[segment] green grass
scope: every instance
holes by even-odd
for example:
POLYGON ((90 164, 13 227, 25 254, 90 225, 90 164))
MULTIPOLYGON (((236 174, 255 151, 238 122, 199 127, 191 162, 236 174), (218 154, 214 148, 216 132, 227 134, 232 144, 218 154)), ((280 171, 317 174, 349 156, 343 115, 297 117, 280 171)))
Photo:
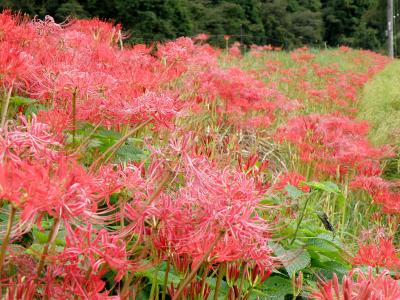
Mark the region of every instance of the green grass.
POLYGON ((400 145, 400 60, 397 60, 390 64, 381 72, 375 75, 373 79, 366 84, 359 104, 360 108, 359 118, 369 121, 371 125, 370 139, 374 144, 385 144, 400 145))

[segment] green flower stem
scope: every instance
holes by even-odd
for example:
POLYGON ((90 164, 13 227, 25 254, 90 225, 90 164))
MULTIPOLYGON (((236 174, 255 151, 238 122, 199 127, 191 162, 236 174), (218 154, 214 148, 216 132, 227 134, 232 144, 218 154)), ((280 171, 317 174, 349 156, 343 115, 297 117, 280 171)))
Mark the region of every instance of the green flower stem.
POLYGON ((189 275, 179 284, 179 288, 178 290, 172 299, 173 300, 179 300, 182 295, 186 287, 192 280, 203 263, 208 257, 214 248, 224 235, 224 232, 221 232, 205 253, 197 264, 195 268, 193 268, 189 275))
POLYGON ((170 269, 170 258, 168 258, 165 272, 163 284, 162 299, 163 300, 167 299, 166 298, 166 294, 168 281, 168 277, 170 269))
POLYGON ((10 212, 7 225, 6 233, 3 240, 0 251, 0 278, 3 272, 3 267, 5 256, 5 255, 9 241, 12 229, 13 222, 15 217, 16 209, 11 204, 10 212))
POLYGON ((61 223, 61 219, 59 218, 55 218, 54 221, 53 225, 49 234, 47 242, 43 250, 38 267, 37 272, 37 276, 40 277, 43 270, 46 257, 50 248, 54 243, 61 223))

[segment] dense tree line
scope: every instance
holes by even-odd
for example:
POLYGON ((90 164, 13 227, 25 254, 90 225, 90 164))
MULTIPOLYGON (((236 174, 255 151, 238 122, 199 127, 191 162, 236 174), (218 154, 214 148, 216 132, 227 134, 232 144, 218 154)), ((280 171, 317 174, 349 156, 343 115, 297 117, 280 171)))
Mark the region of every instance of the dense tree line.
POLYGON ((378 50, 385 46, 385 27, 386 21, 385 10, 386 0, 199 0, 60 0, 1 0, 0 8, 9 8, 43 18, 47 14, 54 16, 58 22, 71 15, 81 18, 97 16, 102 19, 111 20, 121 23, 129 33, 131 42, 150 42, 156 40, 162 40, 173 39, 182 35, 193 36, 201 32, 210 33, 212 43, 220 46, 224 45, 223 35, 231 35, 230 41, 241 40, 246 44, 270 44, 284 47, 289 49, 303 45, 320 46, 326 45, 330 46, 345 45, 362 48, 378 50))

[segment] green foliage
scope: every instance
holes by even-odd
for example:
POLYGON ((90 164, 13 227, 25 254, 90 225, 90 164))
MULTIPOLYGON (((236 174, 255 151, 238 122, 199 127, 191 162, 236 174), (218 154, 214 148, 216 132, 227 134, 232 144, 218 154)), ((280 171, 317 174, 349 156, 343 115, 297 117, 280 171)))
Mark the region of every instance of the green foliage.
POLYGON ((310 265, 311 259, 309 253, 305 249, 301 248, 297 249, 285 250, 281 245, 277 244, 273 244, 272 249, 274 250, 274 254, 279 257, 289 277, 292 278, 295 274, 297 272, 303 269, 310 265))
MULTIPOLYGON (((269 278, 260 286, 259 292, 260 290, 259 296, 261 296, 263 300, 264 299, 282 299, 287 295, 291 294, 293 289, 291 280, 287 278, 279 276, 273 276, 269 278)), ((255 294, 258 294, 256 290, 255 294)))
MULTIPOLYGON (((85 147, 85 154, 82 161, 86 164, 92 163, 93 158, 105 152, 120 140, 124 136, 119 132, 111 130, 101 127, 94 130, 93 126, 84 123, 75 133, 76 147, 85 147)), ((141 139, 133 138, 128 138, 116 151, 113 157, 113 162, 143 161, 148 157, 148 150, 143 147, 143 143, 141 139)), ((68 133, 67 138, 67 143, 72 144, 72 133, 68 133)))
MULTIPOLYGON (((376 144, 380 145, 385 144, 390 144, 396 148, 400 146, 400 95, 398 87, 400 84, 400 79, 398 75, 400 71, 400 61, 394 61, 378 74, 369 82, 365 86, 363 95, 360 102, 360 111, 359 115, 360 119, 367 120, 371 125, 370 139, 376 144)), ((400 179, 400 155, 399 154, 386 160, 385 164, 384 173, 385 178, 392 179, 400 179)))
POLYGON ((355 47, 370 49, 381 49, 385 44, 385 0, 379 0, 254 0, 201 0, 197 1, 183 0, 112 0, 108 1, 94 0, 86 0, 82 1, 72 0, 31 1, 23 0, 1 0, 0 9, 8 8, 43 17, 47 14, 55 16, 57 21, 62 21, 68 16, 74 16, 79 18, 96 17, 121 23, 130 36, 129 41, 135 43, 150 43, 154 41, 163 41, 183 36, 194 36, 199 33, 204 32, 211 35, 210 43, 222 47, 226 46, 222 35, 231 35, 230 43, 241 40, 245 44, 270 44, 290 49, 304 45, 317 46, 323 46, 325 40, 331 46, 345 44, 355 47))
POLYGON ((84 18, 88 17, 88 16, 81 4, 80 4, 75 0, 69 0, 68 2, 61 4, 59 8, 56 11, 55 17, 59 19, 64 19, 70 16, 78 18, 84 18))
POLYGON ((382 1, 378 0, 335 0, 333 1, 323 0, 323 14, 325 26, 325 39, 329 45, 334 46, 345 44, 350 46, 371 49, 379 49, 383 44, 385 39, 384 32, 386 24, 385 9, 387 4, 381 5, 382 1))
POLYGON ((365 86, 362 97, 360 101, 360 111, 359 115, 360 119, 366 120, 372 125, 370 136, 371 140, 377 144, 384 144, 388 143, 396 145, 400 145, 400 133, 398 129, 400 126, 400 93, 398 88, 400 85, 400 79, 398 75, 400 71, 400 61, 395 61, 387 66, 383 71, 378 74, 370 81, 365 86))
POLYGON ((182 0, 151 1, 145 0, 128 1, 122 0, 115 0, 115 5, 116 13, 113 17, 127 28, 128 28, 133 42, 145 42, 159 40, 174 39, 181 36, 189 36, 193 34, 192 29, 192 23, 190 19, 187 2, 182 0))

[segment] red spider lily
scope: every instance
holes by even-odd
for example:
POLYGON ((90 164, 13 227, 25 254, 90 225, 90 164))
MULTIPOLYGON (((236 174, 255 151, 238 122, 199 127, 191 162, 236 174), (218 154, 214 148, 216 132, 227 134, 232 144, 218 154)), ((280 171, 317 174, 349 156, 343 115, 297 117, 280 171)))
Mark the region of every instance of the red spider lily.
POLYGON ((62 265, 50 264, 47 268, 46 274, 43 280, 44 281, 43 294, 48 297, 53 297, 57 299, 70 299, 71 295, 84 299, 105 300, 119 300, 120 296, 109 296, 109 291, 105 290, 105 282, 100 277, 92 272, 88 273, 86 270, 82 271, 82 269, 76 265, 62 265))
POLYGON ((171 122, 172 118, 178 113, 179 107, 176 100, 164 94, 157 95, 156 93, 148 92, 139 97, 138 98, 126 101, 120 103, 120 107, 111 109, 111 113, 118 119, 120 123, 126 123, 130 124, 143 122, 149 119, 154 119, 156 123, 168 126, 171 122))
POLYGON ((125 242, 117 236, 115 236, 103 229, 99 231, 93 230, 90 224, 87 229, 79 228, 72 230, 68 224, 67 226, 68 234, 66 238, 66 246, 64 250, 56 259, 64 260, 70 264, 78 266, 85 269, 90 273, 92 272, 100 277, 106 273, 110 269, 118 272, 114 279, 119 282, 128 269, 132 268, 131 263, 128 259, 125 242))
POLYGON ((176 252, 176 256, 188 255, 195 266, 198 261, 223 230, 224 235, 212 251, 209 258, 216 262, 231 261, 242 259, 256 262, 262 266, 271 266, 273 260, 271 256, 271 250, 267 245, 269 226, 256 212, 261 195, 254 185, 254 180, 241 172, 229 171, 219 171, 205 157, 191 157, 183 153, 182 157, 181 166, 176 168, 177 172, 185 171, 186 185, 171 195, 166 195, 162 192, 153 197, 156 181, 151 178, 159 178, 149 173, 149 188, 151 192, 140 192, 141 188, 131 188, 136 196, 124 207, 125 215, 131 223, 125 228, 126 232, 134 231, 141 237, 151 235, 155 246, 162 252, 170 256, 176 252), (154 200, 149 201, 149 197, 154 200))
POLYGON ((45 189, 45 199, 34 198, 26 204, 32 206, 32 210, 36 210, 47 211, 52 217, 66 219, 73 217, 80 216, 89 217, 92 213, 96 211, 97 206, 95 200, 97 199, 96 194, 97 190, 92 177, 89 176, 82 166, 78 165, 72 160, 60 156, 56 166, 52 168, 44 168, 32 174, 36 180, 40 181, 42 189, 45 189))
POLYGON ((0 198, 9 201, 14 205, 17 206, 24 202, 26 197, 24 181, 23 182, 24 174, 23 169, 21 169, 21 165, 17 164, 13 162, 8 162, 0 164, 0 198))
POLYGON ((23 162, 24 163, 8 163, 13 175, 8 177, 8 181, 12 180, 8 188, 3 188, 4 192, 8 191, 12 188, 15 189, 12 195, 12 199, 22 211, 21 218, 22 221, 33 220, 41 214, 45 212, 56 218, 68 219, 80 216, 85 218, 89 218, 96 212, 98 195, 96 187, 93 178, 88 175, 82 166, 76 164, 73 160, 61 156, 57 159, 56 164, 39 165, 41 164, 33 165, 23 162), (15 164, 15 168, 11 166, 15 164))
POLYGON ((270 89, 262 82, 255 79, 249 74, 237 68, 232 68, 225 70, 213 65, 211 68, 200 73, 195 73, 193 79, 187 82, 187 88, 193 90, 193 86, 198 87, 196 93, 196 101, 201 102, 216 102, 218 98, 224 100, 224 111, 229 112, 247 112, 251 110, 260 111, 269 115, 276 106, 274 102, 279 103, 286 101, 286 97, 281 93, 275 89, 270 89))
POLYGON ((309 192, 310 190, 309 186, 308 186, 304 183, 306 180, 306 178, 300 174, 299 174, 295 172, 288 172, 278 177, 278 181, 273 185, 273 189, 279 191, 284 191, 284 190, 287 185, 291 185, 296 187, 305 192, 309 192))
POLYGON ((52 161, 57 155, 55 148, 59 147, 60 145, 56 138, 50 133, 50 128, 47 124, 38 122, 36 116, 34 115, 29 123, 24 117, 20 116, 21 125, 13 126, 9 126, 5 128, 0 136, 0 154, 2 160, 9 159, 17 162, 33 159, 41 161, 52 161))
MULTIPOLYGON (((187 286, 183 292, 183 299, 208 299, 209 296, 211 292, 211 289, 207 283, 205 283, 204 288, 202 282, 198 280, 195 280, 191 282, 189 286, 187 286)), ((173 299, 176 292, 177 289, 178 291, 179 285, 176 288, 172 282, 171 284, 168 288, 168 293, 173 299)))
POLYGON ((400 258, 397 257, 396 250, 392 243, 392 239, 380 238, 379 241, 379 245, 373 244, 365 245, 361 245, 356 256, 353 261, 353 265, 361 265, 363 264, 374 267, 382 267, 391 270, 396 270, 400 268, 400 258))
POLYGON ((119 165, 106 165, 101 167, 94 177, 95 179, 95 183, 98 195, 98 198, 108 198, 108 196, 123 189, 127 189, 131 192, 133 197, 138 197, 142 194, 146 187, 146 183, 142 176, 143 168, 132 165, 128 165, 124 168, 119 165))
POLYGON ((307 162, 313 161, 329 174, 335 175, 335 170, 339 170, 342 173, 346 173, 351 169, 359 168, 365 162, 369 164, 382 158, 393 155, 392 151, 386 147, 376 148, 370 145, 366 137, 368 126, 365 122, 357 122, 345 117, 329 115, 312 114, 304 117, 296 117, 290 120, 284 125, 278 128, 275 135, 275 139, 280 142, 288 141, 297 146, 299 153, 300 159, 307 162))
POLYGON ((348 276, 344 276, 342 280, 342 285, 340 285, 336 274, 333 274, 333 280, 326 282, 320 282, 319 287, 319 291, 315 291, 311 296, 313 299, 328 300, 343 300, 347 299, 354 300, 365 300, 369 299, 380 300, 395 300, 400 298, 400 289, 397 281, 391 278, 386 271, 374 276, 371 267, 366 275, 360 270, 356 269, 350 272, 348 276))
MULTIPOLYGON (((76 93, 77 111, 77 118, 81 120, 94 120, 98 124, 100 120, 106 125, 119 123, 120 119, 110 120, 110 118, 120 118, 114 112, 118 109, 121 113, 125 110, 129 113, 124 103, 138 105, 143 109, 135 110, 136 115, 123 115, 127 121, 135 120, 152 113, 154 118, 164 124, 170 120, 170 112, 174 115, 176 110, 168 111, 168 97, 161 95, 140 97, 146 89, 157 90, 160 83, 164 80, 170 80, 173 71, 169 66, 165 66, 137 47, 123 51, 117 49, 116 43, 120 38, 120 27, 114 27, 107 23, 96 20, 74 21, 67 27, 61 27, 55 23, 48 17, 44 22, 38 21, 33 22, 30 26, 37 30, 31 33, 30 47, 26 49, 15 48, 29 58, 29 75, 26 80, 30 83, 29 94, 42 100, 48 99, 57 105, 55 109, 71 108, 71 99, 76 93), (124 96, 120 97, 119 91, 123 92, 124 96), (61 41, 63 50, 58 46, 61 41), (132 96, 126 91, 132 91, 132 96), (123 102, 117 103, 122 98, 123 102), (159 71, 164 68, 165 72, 159 71), (127 99, 134 99, 129 102, 127 99)), ((4 54, 2 57, 7 63, 0 74, 11 73, 7 71, 12 66, 20 66, 18 58, 4 54)), ((1 47, 12 53, 14 47, 1 47)), ((12 74, 19 74, 13 68, 12 74)))
POLYGON ((233 57, 237 57, 237 58, 241 57, 241 52, 240 48, 241 44, 238 42, 234 42, 230 48, 229 49, 229 55, 233 57))
POLYGON ((195 38, 194 36, 194 40, 203 41, 205 41, 209 39, 209 35, 204 33, 202 33, 198 34, 195 38))
MULTIPOLYGON (((18 274, 15 279, 10 280, 5 287, 6 289, 4 295, 2 292, 3 300, 10 300, 19 299, 30 300, 37 299, 37 290, 38 286, 36 283, 34 278, 27 278, 22 276, 18 274)), ((0 285, 3 289, 3 284, 0 285)))
POLYGON ((295 62, 299 63, 312 61, 315 57, 315 55, 311 54, 306 47, 304 47, 296 50, 291 53, 291 57, 295 62))
POLYGON ((372 176, 368 177, 364 176, 358 176, 351 182, 350 186, 355 189, 362 189, 367 191, 371 196, 376 203, 383 205, 384 212, 392 213, 396 213, 400 211, 400 202, 398 201, 400 198, 400 192, 391 191, 391 188, 395 185, 377 176, 372 176))
POLYGON ((257 117, 252 117, 246 120, 244 120, 240 118, 235 122, 239 128, 247 129, 250 128, 266 128, 270 126, 272 122, 272 120, 270 116, 255 116, 257 117))
POLYGON ((54 137, 59 139, 56 140, 62 143, 63 139, 63 130, 70 130, 71 128, 72 119, 69 113, 63 110, 57 109, 52 109, 54 110, 39 111, 37 118, 40 123, 48 124, 51 128, 51 132, 54 133, 54 137))
POLYGON ((15 81, 19 78, 23 78, 24 74, 26 70, 24 55, 19 49, 15 47, 11 44, 7 42, 0 42, 0 81, 2 85, 7 87, 11 87, 15 81))
POLYGON ((255 209, 260 201, 259 195, 254 186, 254 181, 241 172, 217 171, 208 161, 201 157, 193 158, 188 157, 186 175, 187 187, 181 188, 173 198, 176 204, 175 208, 168 206, 170 213, 162 213, 165 217, 160 234, 167 234, 165 239, 170 241, 170 248, 180 253, 190 254, 194 260, 194 265, 222 230, 225 234, 213 250, 211 256, 216 262, 231 261, 242 259, 256 262, 263 266, 270 266, 272 262, 271 251, 266 245, 268 238, 268 224, 258 216, 255 209))

